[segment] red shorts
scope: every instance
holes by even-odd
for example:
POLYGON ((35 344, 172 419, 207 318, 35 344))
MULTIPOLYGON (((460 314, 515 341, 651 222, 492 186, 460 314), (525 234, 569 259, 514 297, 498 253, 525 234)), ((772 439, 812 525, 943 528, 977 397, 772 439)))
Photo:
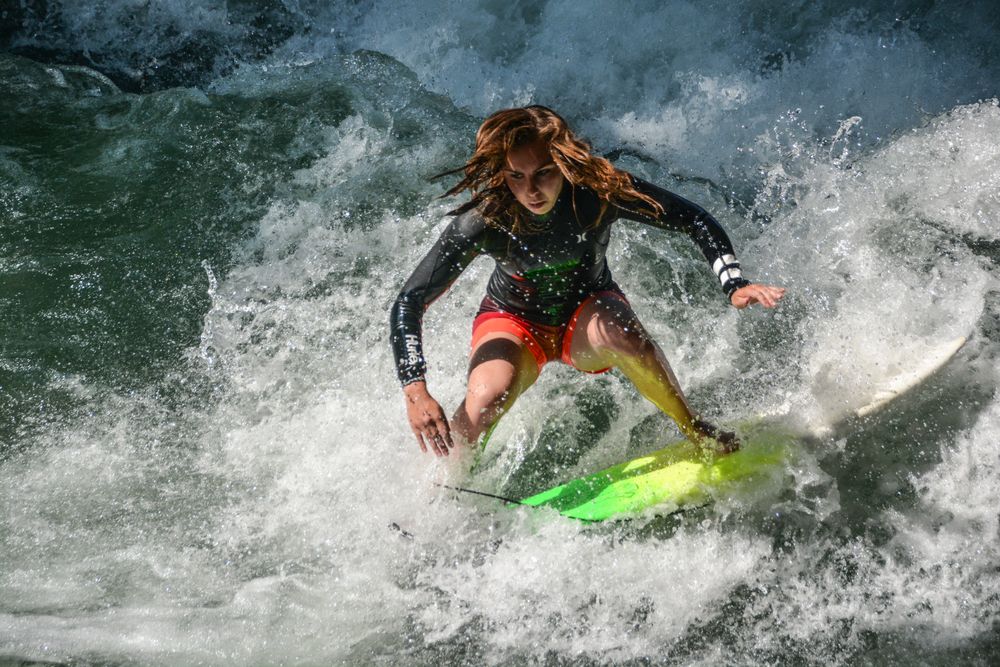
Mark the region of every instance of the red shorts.
MULTIPOLYGON (((474 320, 471 345, 473 350, 487 334, 502 332, 514 335, 522 340, 534 356, 540 372, 544 365, 550 361, 558 360, 568 365, 573 365, 570 356, 571 345, 576 323, 580 313, 584 306, 600 298, 614 298, 629 303, 621 290, 609 289, 591 293, 575 310, 567 323, 560 326, 544 325, 527 320, 505 311, 495 310, 482 310, 486 307, 496 307, 488 296, 483 302, 480 312, 474 320)), ((610 367, 599 370, 585 372, 597 374, 609 371, 610 367)))

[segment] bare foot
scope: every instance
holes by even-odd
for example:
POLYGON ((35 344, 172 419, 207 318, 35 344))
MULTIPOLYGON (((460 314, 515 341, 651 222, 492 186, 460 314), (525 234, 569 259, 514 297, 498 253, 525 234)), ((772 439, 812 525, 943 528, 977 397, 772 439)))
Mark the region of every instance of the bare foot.
POLYGON ((723 454, 729 454, 739 450, 742 445, 734 432, 726 431, 721 430, 709 423, 698 418, 695 418, 694 423, 695 428, 702 434, 702 440, 698 443, 702 448, 714 453, 723 454))

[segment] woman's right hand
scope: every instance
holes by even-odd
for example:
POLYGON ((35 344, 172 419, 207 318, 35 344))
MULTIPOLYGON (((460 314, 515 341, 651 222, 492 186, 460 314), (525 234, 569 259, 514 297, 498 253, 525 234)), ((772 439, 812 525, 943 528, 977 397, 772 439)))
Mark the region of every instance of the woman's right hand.
POLYGON ((447 456, 450 448, 455 448, 451 437, 449 424, 440 405, 427 391, 425 382, 419 381, 407 385, 403 388, 406 400, 407 416, 414 434, 422 451, 428 451, 428 447, 438 456, 447 456))

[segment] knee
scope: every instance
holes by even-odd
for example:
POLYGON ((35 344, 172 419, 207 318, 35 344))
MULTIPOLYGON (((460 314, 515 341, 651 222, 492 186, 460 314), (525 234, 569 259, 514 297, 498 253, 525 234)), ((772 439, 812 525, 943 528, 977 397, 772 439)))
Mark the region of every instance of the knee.
POLYGON ((470 374, 466 395, 466 404, 476 412, 490 411, 499 408, 504 408, 510 405, 524 389, 532 383, 537 373, 530 373, 531 369, 514 367, 504 372, 478 373, 470 374))
POLYGON ((498 383, 493 380, 470 381, 463 405, 463 412, 468 422, 468 437, 471 441, 475 440, 501 415, 509 409, 519 394, 516 378, 512 378, 510 382, 498 383))
POLYGON ((485 380, 470 382, 467 388, 466 403, 480 410, 503 404, 511 397, 515 384, 516 376, 505 382, 498 382, 496 378, 485 380))

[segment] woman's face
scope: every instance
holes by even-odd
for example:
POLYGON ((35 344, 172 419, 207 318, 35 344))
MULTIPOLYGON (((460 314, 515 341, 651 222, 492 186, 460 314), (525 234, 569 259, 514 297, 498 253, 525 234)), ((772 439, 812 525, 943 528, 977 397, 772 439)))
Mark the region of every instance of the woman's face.
POLYGON ((504 180, 518 202, 535 215, 543 215, 551 211, 555 204, 563 185, 563 176, 553 161, 548 145, 540 139, 536 141, 513 148, 507 153, 507 164, 504 170, 504 180))

